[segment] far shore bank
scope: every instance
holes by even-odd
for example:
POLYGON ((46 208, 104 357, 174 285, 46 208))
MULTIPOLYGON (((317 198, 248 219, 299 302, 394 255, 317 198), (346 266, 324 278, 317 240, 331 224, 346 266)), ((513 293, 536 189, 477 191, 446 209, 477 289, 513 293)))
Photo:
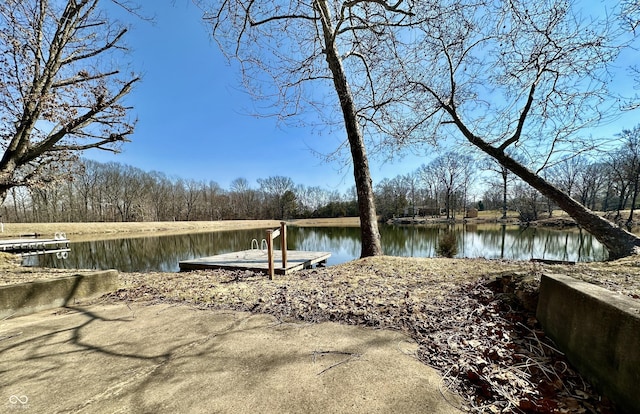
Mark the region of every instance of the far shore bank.
MULTIPOLYGON (((48 238, 62 233, 75 241, 85 241, 103 239, 143 237, 152 233, 156 235, 167 235, 204 232, 278 228, 281 220, 222 220, 220 221, 182 221, 160 222, 83 222, 79 223, 69 222, 47 223, 2 223, 0 238, 12 238, 37 236, 48 238)), ((453 220, 447 220, 443 218, 425 217, 409 217, 390 220, 395 225, 430 225, 451 223, 484 224, 499 224, 555 227, 561 229, 576 227, 576 223, 565 212, 555 213, 552 218, 545 218, 531 223, 521 223, 513 214, 506 219, 500 219, 497 214, 485 213, 476 218, 464 218, 460 217, 453 220)), ((360 223, 359 217, 291 219, 285 221, 289 226, 308 227, 358 227, 360 223)))
MULTIPOLYGON (((143 236, 150 233, 163 235, 202 232, 227 231, 247 229, 276 228, 280 226, 280 220, 227 220, 223 221, 184 221, 162 222, 100 222, 78 223, 3 223, 3 231, 0 233, 0 237, 17 237, 38 235, 44 237, 53 237, 57 233, 63 233, 70 239, 72 235, 74 240, 88 240, 97 238, 101 239, 143 236)), ((359 226, 359 217, 345 217, 343 218, 286 220, 287 224, 301 227, 308 226, 359 226)))

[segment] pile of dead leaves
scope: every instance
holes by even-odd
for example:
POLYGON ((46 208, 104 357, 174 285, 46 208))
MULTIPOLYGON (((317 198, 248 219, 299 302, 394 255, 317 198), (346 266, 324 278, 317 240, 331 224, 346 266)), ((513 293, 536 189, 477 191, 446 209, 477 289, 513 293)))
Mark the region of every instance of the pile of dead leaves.
POLYGON ((545 336, 534 317, 521 309, 514 309, 498 298, 485 282, 467 285, 463 291, 457 292, 443 305, 438 313, 427 318, 421 316, 411 319, 412 336, 420 343, 420 358, 427 364, 438 368, 443 374, 448 387, 456 391, 470 401, 469 409, 474 411, 498 413, 511 412, 536 413, 613 413, 611 404, 599 396, 571 367, 565 358, 545 336))

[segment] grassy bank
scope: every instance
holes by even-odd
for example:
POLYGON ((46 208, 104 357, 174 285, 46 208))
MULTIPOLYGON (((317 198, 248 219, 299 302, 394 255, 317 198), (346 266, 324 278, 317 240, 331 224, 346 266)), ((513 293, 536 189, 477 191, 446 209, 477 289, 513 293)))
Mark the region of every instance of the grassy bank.
MULTIPOLYGON (((225 221, 185 221, 163 222, 104 222, 82 223, 4 223, 4 229, 0 236, 5 237, 16 237, 37 234, 46 237, 52 237, 57 233, 65 233, 67 237, 76 240, 87 240, 92 238, 133 237, 150 233, 167 235, 172 234, 248 229, 275 228, 280 227, 280 220, 227 220, 225 221)), ((355 217, 346 217, 348 218, 288 220, 287 224, 299 226, 359 226, 359 219, 355 217)))

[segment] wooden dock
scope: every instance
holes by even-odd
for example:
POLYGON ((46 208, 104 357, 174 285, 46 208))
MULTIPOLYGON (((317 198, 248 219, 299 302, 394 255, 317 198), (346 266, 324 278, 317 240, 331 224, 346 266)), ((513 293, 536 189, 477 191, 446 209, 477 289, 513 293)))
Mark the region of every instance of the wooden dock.
POLYGON ((42 239, 36 238, 22 238, 18 239, 0 239, 0 251, 12 253, 22 253, 42 251, 47 251, 51 249, 57 250, 62 249, 68 249, 69 245, 69 240, 65 238, 42 239))
MULTIPOLYGON (((181 271, 212 269, 245 270, 264 272, 269 272, 269 265, 268 254, 267 250, 253 249, 243 251, 228 253, 195 259, 180 261, 179 266, 181 271)), ((286 250, 286 267, 281 267, 282 255, 282 250, 273 250, 273 260, 275 264, 274 272, 278 274, 287 274, 304 269, 313 267, 313 265, 323 266, 331 255, 329 252, 319 252, 286 250)))

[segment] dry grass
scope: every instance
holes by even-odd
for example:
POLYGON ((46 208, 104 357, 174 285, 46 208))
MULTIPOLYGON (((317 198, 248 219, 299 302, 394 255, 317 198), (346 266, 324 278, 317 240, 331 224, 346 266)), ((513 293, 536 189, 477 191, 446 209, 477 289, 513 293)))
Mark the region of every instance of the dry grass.
POLYGON ((184 233, 238 229, 279 227, 279 221, 273 220, 231 220, 229 221, 193 221, 171 222, 126 222, 108 223, 104 222, 88 223, 5 223, 2 237, 14 237, 25 234, 32 234, 36 233, 45 236, 52 236, 58 232, 64 232, 67 236, 92 235, 100 237, 114 235, 121 237, 151 232, 158 233, 184 233))
POLYGON ((250 307, 272 296, 284 286, 289 292, 296 291, 302 296, 325 296, 332 295, 369 297, 368 301, 382 303, 396 297, 403 298, 408 295, 417 301, 427 302, 445 297, 448 292, 464 283, 509 272, 531 270, 537 266, 526 262, 506 261, 495 262, 483 259, 431 259, 384 257, 378 257, 358 260, 326 268, 319 268, 277 277, 271 282, 263 275, 250 272, 208 271, 197 271, 185 273, 124 273, 120 275, 122 288, 132 290, 141 286, 146 286, 165 299, 185 301, 205 306, 224 304, 229 306, 250 307), (240 281, 244 283, 231 283, 240 281))
POLYGON ((640 299, 640 256, 632 256, 618 260, 607 262, 598 262, 580 263, 573 266, 555 266, 547 267, 547 272, 565 274, 573 277, 605 288, 611 291, 635 298, 640 299))
MULTIPOLYGON (((499 220, 502 216, 502 211, 498 210, 484 210, 482 211, 478 211, 478 218, 483 219, 494 220, 499 220)), ((507 212, 507 219, 519 219, 519 213, 515 211, 509 210, 507 212)))
POLYGON ((217 303, 240 305, 249 297, 253 303, 271 295, 282 286, 298 291, 305 295, 311 292, 339 292, 343 295, 353 294, 370 296, 373 300, 384 301, 391 297, 406 295, 423 302, 442 297, 463 284, 480 280, 492 280, 506 274, 529 275, 529 288, 535 289, 542 273, 556 273, 565 274, 634 298, 640 298, 640 258, 628 258, 613 262, 583 263, 572 265, 548 265, 526 261, 473 259, 417 258, 405 258, 385 256, 358 260, 326 268, 320 268, 278 277, 273 281, 267 280, 264 275, 250 272, 200 271, 185 273, 124 273, 120 275, 122 288, 131 289, 143 285, 148 286, 165 298, 202 304, 217 303), (235 282, 242 280, 243 284, 229 283, 229 277, 235 282))

